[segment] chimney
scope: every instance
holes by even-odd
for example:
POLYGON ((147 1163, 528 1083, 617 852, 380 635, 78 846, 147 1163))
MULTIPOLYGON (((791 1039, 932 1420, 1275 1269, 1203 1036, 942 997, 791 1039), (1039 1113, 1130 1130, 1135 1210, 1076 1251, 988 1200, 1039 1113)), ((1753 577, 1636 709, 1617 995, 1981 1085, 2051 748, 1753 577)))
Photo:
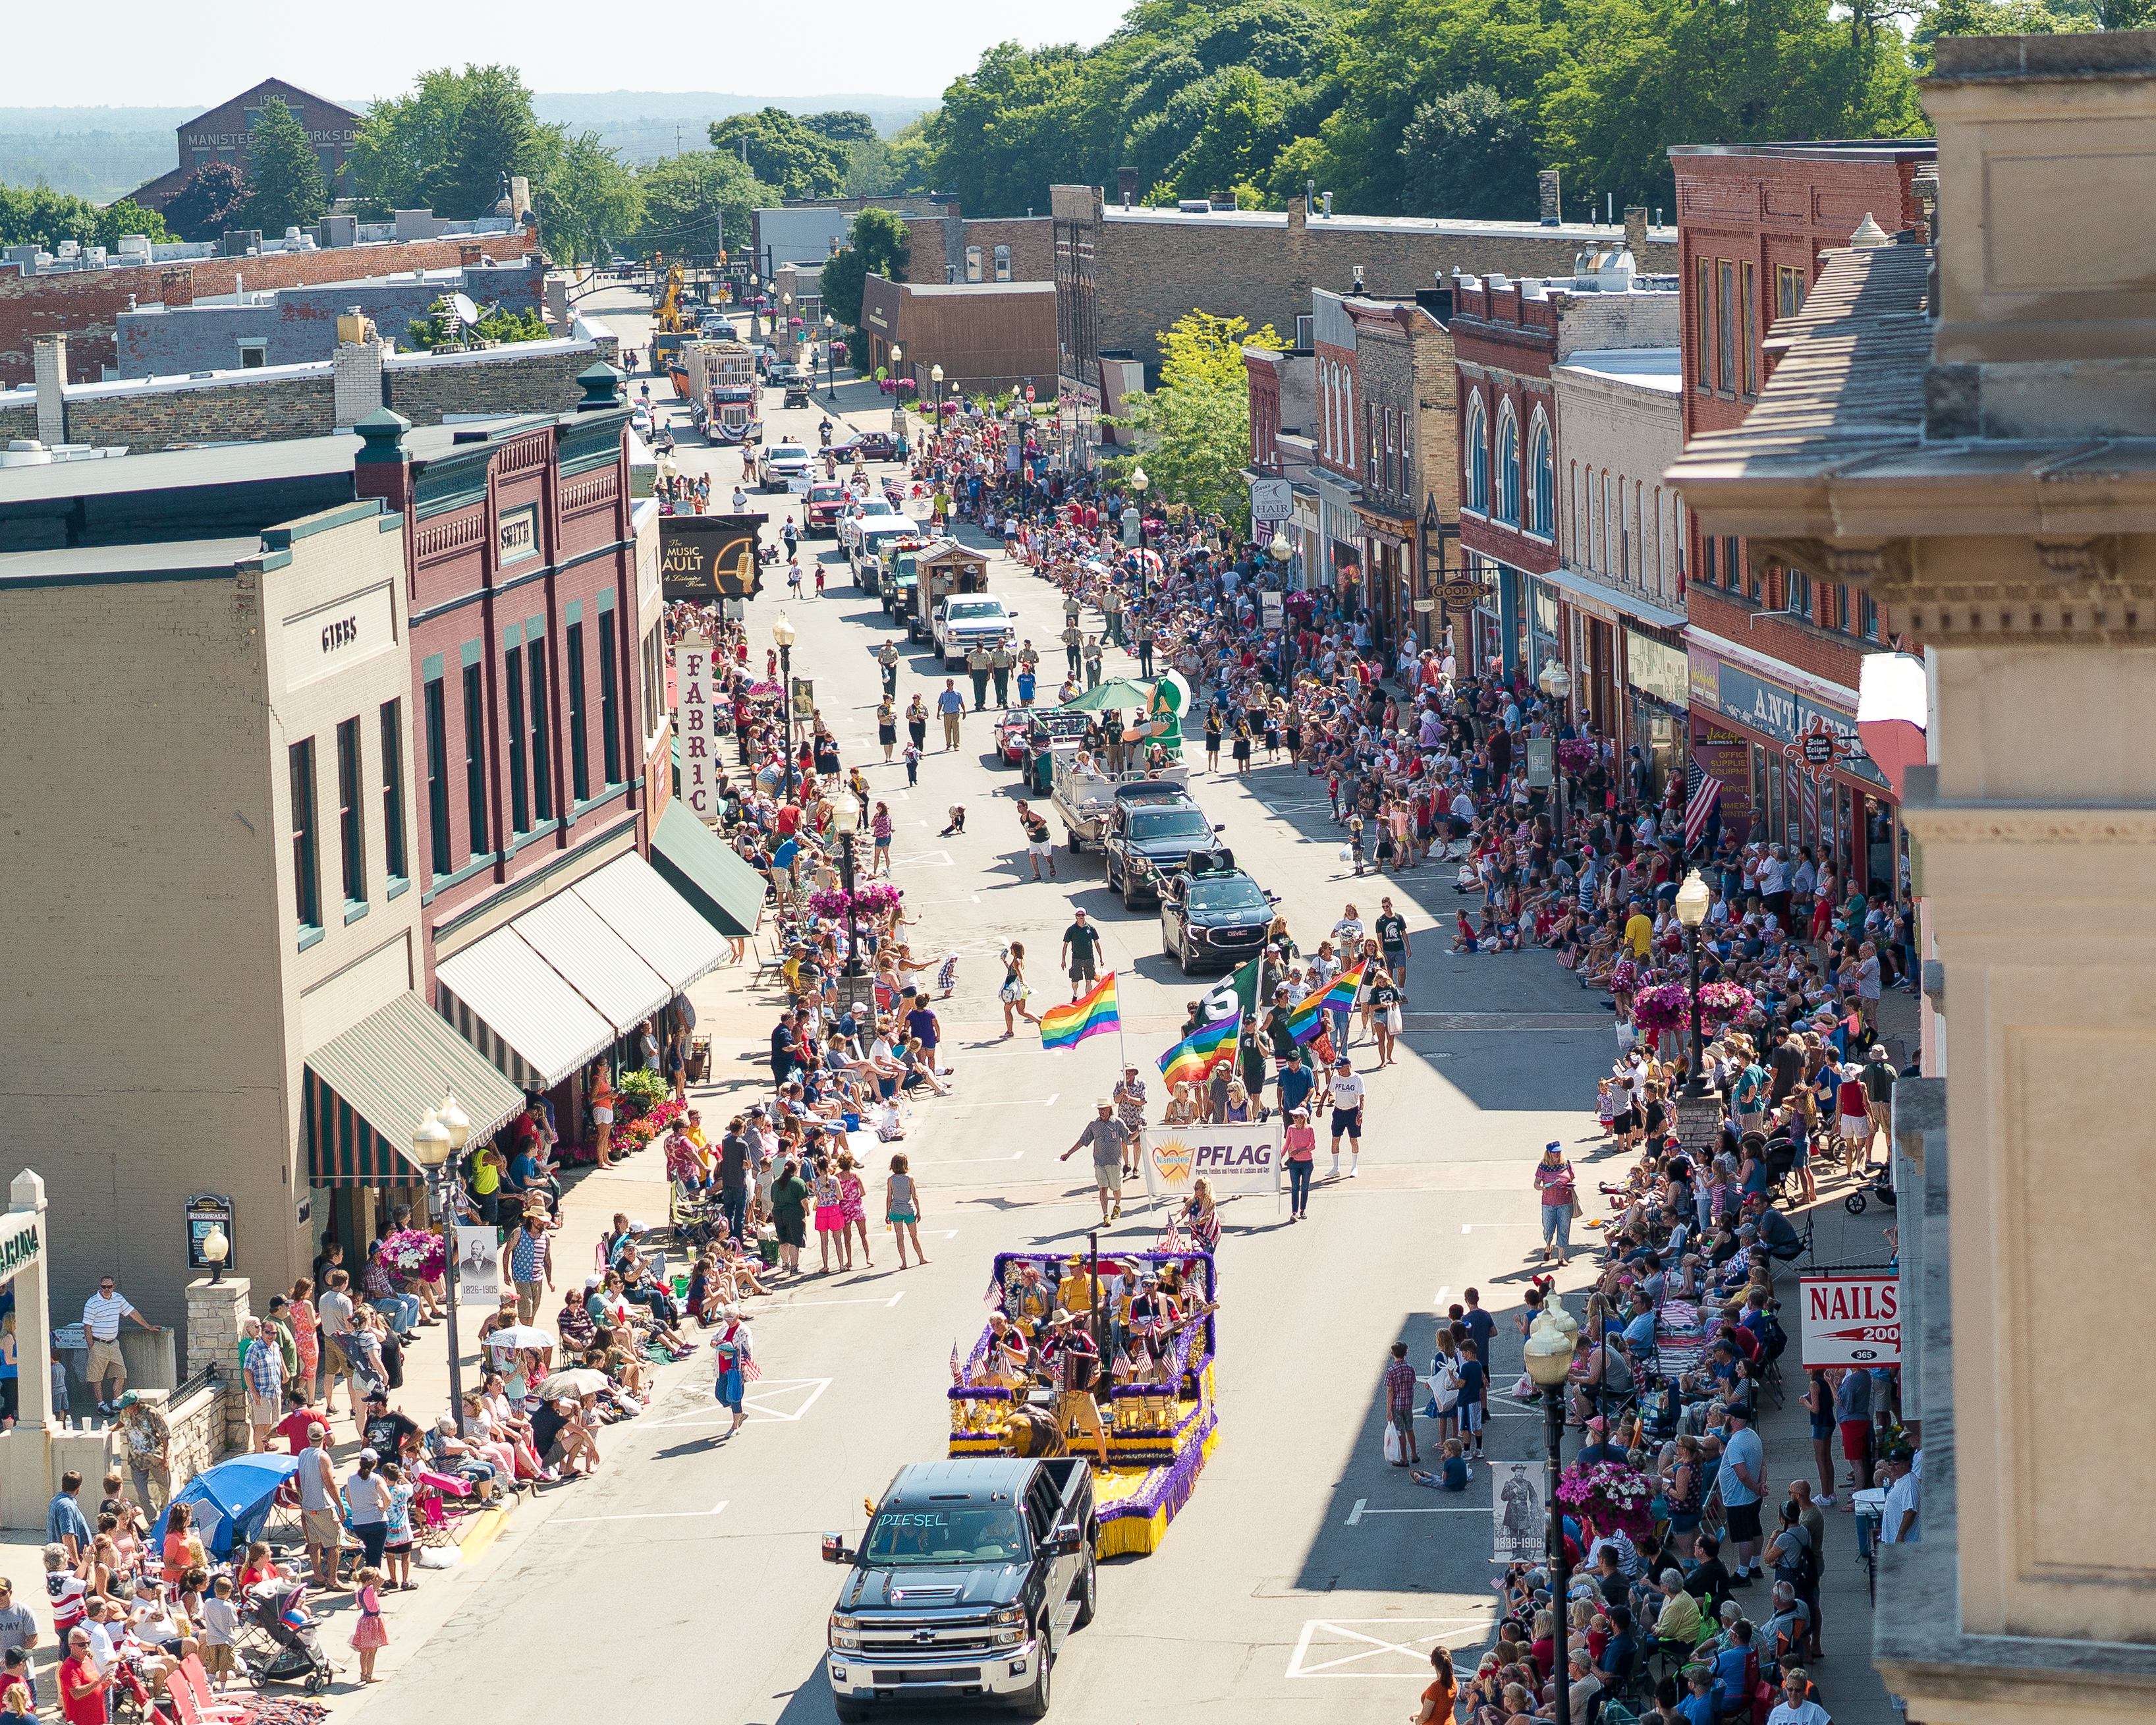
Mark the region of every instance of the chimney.
POLYGON ((333 411, 335 427, 347 430, 385 411, 383 358, 388 344, 375 338, 372 323, 355 308, 338 319, 341 339, 348 326, 357 325, 360 339, 341 342, 332 358, 333 411))
POLYGON ((34 337, 33 364, 39 441, 50 448, 67 442, 64 389, 67 379, 67 337, 64 332, 34 337))
POLYGON ((460 244, 459 249, 459 266, 467 269, 479 266, 482 262, 483 248, 476 244, 460 244))
POLYGON ((1127 209, 1132 205, 1139 192, 1139 172, 1135 167, 1125 167, 1116 169, 1117 195, 1123 208, 1127 209))
POLYGON ((1626 206, 1624 214, 1625 246, 1630 250, 1638 267, 1643 268, 1648 235, 1647 211, 1645 206, 1626 206))
POLYGON ((165 269, 161 273, 161 301, 168 308, 192 306, 194 298, 192 269, 182 267, 165 269))

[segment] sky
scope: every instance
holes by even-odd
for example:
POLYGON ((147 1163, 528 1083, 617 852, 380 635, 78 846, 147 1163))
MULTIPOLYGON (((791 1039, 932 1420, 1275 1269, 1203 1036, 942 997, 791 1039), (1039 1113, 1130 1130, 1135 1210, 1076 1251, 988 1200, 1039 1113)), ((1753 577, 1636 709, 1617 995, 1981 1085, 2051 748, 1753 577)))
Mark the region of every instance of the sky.
POLYGON ((85 52, 83 15, 67 5, 27 3, 8 8, 8 61, 17 69, 1 101, 16 105, 209 106, 271 75, 337 101, 398 94, 425 67, 470 61, 514 63, 534 91, 722 90, 786 95, 841 92, 932 96, 999 39, 1097 41, 1116 26, 1127 0, 1064 0, 1054 8, 1014 8, 1000 0, 913 0, 901 8, 879 0, 826 0, 816 8, 744 7, 685 13, 680 28, 653 29, 650 18, 556 0, 529 0, 515 8, 384 0, 358 8, 274 0, 223 0, 208 10, 154 0, 101 0, 95 14, 96 52, 85 52), (595 25, 610 18, 621 27, 595 38, 595 25))

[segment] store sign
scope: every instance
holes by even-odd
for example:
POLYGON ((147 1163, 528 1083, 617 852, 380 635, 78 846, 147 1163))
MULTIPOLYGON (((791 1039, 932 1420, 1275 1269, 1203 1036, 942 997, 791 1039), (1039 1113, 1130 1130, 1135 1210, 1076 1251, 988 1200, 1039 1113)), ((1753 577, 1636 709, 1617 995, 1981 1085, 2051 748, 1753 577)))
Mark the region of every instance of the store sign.
POLYGON ((1276 524, 1288 520, 1293 513, 1294 502, 1292 483, 1285 478, 1259 478, 1248 481, 1251 514, 1254 521, 1276 524))
POLYGON ((1808 765, 1820 768, 1832 766, 1836 758, 1836 740, 1830 734, 1814 733, 1802 739, 1804 759, 1808 765))
POLYGON ((707 603, 716 600, 753 598, 761 590, 761 570, 756 558, 757 531, 767 517, 759 515, 663 516, 659 522, 662 590, 666 600, 707 603))
POLYGON ((1689 695, 1689 667, 1686 652, 1629 627, 1624 630, 1628 678, 1632 687, 1674 708, 1686 708, 1689 695))
POLYGON ((1898 1366, 1902 1359, 1897 1276, 1889 1274, 1804 1276, 1799 1280, 1800 1355, 1804 1370, 1841 1367, 1874 1368, 1898 1366))
POLYGON ((1525 743, 1527 785, 1531 788, 1547 788, 1554 783, 1554 739, 1545 737, 1529 737, 1525 743))
POLYGON ((1884 786, 1887 781, 1861 747, 1854 713, 1826 704, 1789 684, 1764 677, 1694 646, 1691 650, 1687 671, 1693 705, 1716 710, 1776 743, 1794 743, 1815 726, 1822 727, 1837 739, 1837 765, 1841 770, 1884 786))
POLYGON ((396 647, 396 613, 392 583, 385 583, 348 595, 285 620, 281 629, 287 692, 309 684, 396 647))
POLYGON ((1486 604, 1490 599, 1489 589, 1482 581, 1468 579, 1455 579, 1440 584, 1433 590, 1435 596, 1454 608, 1470 607, 1486 604))
POLYGON ((184 1213, 189 1268, 202 1271, 213 1271, 216 1266, 203 1249, 212 1231, 222 1231, 228 1244, 224 1262, 228 1264, 236 1255, 234 1201, 228 1196, 205 1193, 191 1196, 185 1201, 184 1213))
POLYGON ((715 659, 711 644, 701 639, 685 639, 673 650, 677 732, 680 752, 679 796, 691 812, 707 822, 716 821, 721 812, 720 794, 721 727, 730 723, 730 711, 716 697, 715 659))
POLYGON ((1721 784, 1720 812, 1725 821, 1748 819, 1752 813, 1750 787, 1750 744, 1733 730, 1694 718, 1691 755, 1703 773, 1721 784))
POLYGON ((12 1218, 0 1234, 0 1285, 7 1284, 39 1257, 42 1250, 41 1232, 35 1215, 12 1218))

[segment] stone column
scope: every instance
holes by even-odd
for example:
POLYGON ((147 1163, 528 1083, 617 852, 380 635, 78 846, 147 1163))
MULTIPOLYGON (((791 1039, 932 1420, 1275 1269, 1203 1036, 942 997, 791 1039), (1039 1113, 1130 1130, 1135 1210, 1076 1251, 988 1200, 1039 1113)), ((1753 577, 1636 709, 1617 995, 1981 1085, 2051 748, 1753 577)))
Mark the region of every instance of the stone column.
POLYGON ((246 1445, 244 1389, 239 1361, 240 1326, 251 1310, 250 1285, 245 1277, 228 1276, 218 1282, 203 1277, 187 1287, 187 1337, 186 1373, 191 1378, 208 1366, 217 1366, 224 1386, 223 1444, 228 1450, 246 1445))

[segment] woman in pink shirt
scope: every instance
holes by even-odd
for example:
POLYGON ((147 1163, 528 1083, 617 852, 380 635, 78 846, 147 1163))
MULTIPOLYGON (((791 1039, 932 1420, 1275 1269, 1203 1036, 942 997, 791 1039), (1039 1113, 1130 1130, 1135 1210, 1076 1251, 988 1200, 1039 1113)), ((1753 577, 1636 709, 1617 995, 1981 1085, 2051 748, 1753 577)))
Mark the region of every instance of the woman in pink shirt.
POLYGON ((1305 1218, 1312 1179, 1316 1138, 1306 1106, 1298 1105, 1291 1110, 1289 1123, 1283 1134, 1282 1152, 1290 1180, 1291 1223, 1305 1218))

